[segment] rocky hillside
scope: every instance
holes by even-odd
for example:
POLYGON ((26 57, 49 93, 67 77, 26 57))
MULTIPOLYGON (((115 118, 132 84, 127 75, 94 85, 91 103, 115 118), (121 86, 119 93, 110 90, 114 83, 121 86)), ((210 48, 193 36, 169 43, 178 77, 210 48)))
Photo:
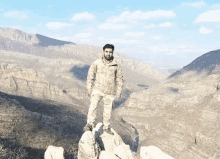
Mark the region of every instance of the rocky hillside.
POLYGON ((219 106, 220 97, 219 86, 220 72, 218 67, 220 52, 218 50, 207 53, 201 56, 188 65, 173 74, 164 82, 154 88, 138 92, 132 93, 129 98, 124 104, 124 105, 117 109, 117 114, 122 116, 127 121, 136 127, 140 135, 140 146, 144 146, 153 145, 158 147, 163 151, 175 158, 182 159, 197 159, 220 158, 220 143, 219 137, 220 133, 219 124, 220 120, 219 116, 220 112, 219 106))

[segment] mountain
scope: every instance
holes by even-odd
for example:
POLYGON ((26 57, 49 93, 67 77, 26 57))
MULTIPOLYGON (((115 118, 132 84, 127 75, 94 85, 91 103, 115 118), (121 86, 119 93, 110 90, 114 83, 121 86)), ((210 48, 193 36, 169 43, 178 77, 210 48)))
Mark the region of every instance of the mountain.
MULTIPOLYGON (((38 34, 28 34, 20 30, 8 28, 0 28, 0 94, 1 116, 4 116, 4 123, 1 123, 1 141, 0 146, 8 145, 7 153, 11 151, 10 146, 14 143, 23 152, 29 152, 29 155, 38 153, 41 156, 49 144, 64 147, 67 156, 75 155, 77 151, 77 145, 84 127, 90 102, 85 85, 88 71, 91 64, 102 55, 102 48, 87 45, 79 45, 42 36, 38 34)), ((151 66, 140 61, 134 61, 125 56, 115 52, 114 56, 122 66, 124 81, 123 96, 121 100, 115 101, 115 108, 112 114, 111 123, 113 128, 121 137, 125 143, 129 145, 133 151, 137 151, 139 135, 136 128, 116 114, 115 112, 127 99, 132 92, 143 90, 154 87, 166 78, 155 70, 152 70, 151 66)), ((98 112, 98 123, 102 118, 102 108, 103 102, 100 102, 100 108, 98 112)))
POLYGON ((218 71, 220 63, 220 50, 213 50, 215 51, 211 51, 205 54, 204 54, 193 61, 189 64, 182 68, 183 69, 178 70, 166 78, 169 78, 167 79, 173 78, 177 78, 185 73, 189 71, 193 71, 198 74, 201 73, 208 74, 206 75, 216 72, 214 71, 218 71))
POLYGON ((2 28, 1 26, 0 31, 0 35, 3 39, 4 38, 10 39, 17 42, 21 42, 27 44, 35 45, 40 46, 55 46, 69 44, 75 44, 71 42, 68 42, 51 38, 38 34, 29 34, 17 29, 7 28, 2 28))
POLYGON ((197 159, 220 158, 220 144, 219 139, 220 131, 219 127, 220 117, 220 107, 219 103, 220 99, 219 84, 220 74, 218 65, 220 58, 219 54, 220 54, 219 50, 215 50, 207 53, 197 58, 193 62, 172 74, 165 81, 153 88, 137 92, 132 93, 122 106, 119 107, 116 111, 117 114, 137 128, 140 136, 140 141, 139 146, 146 146, 153 145, 158 147, 163 151, 174 158, 183 159, 197 159))

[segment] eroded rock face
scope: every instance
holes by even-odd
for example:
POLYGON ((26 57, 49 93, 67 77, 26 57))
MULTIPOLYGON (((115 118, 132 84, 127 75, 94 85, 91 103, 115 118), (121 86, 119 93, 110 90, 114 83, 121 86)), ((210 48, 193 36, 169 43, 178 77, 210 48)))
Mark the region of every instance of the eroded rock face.
POLYGON ((51 145, 49 146, 48 146, 47 150, 45 152, 44 159, 64 159, 64 149, 61 147, 56 147, 51 145))
POLYGON ((19 95, 29 97, 43 98, 52 99, 60 99, 64 101, 68 99, 65 93, 60 89, 56 86, 50 84, 47 80, 43 73, 37 71, 32 69, 24 68, 20 67, 19 65, 11 64, 1 64, 0 67, 0 90, 10 94, 19 95))

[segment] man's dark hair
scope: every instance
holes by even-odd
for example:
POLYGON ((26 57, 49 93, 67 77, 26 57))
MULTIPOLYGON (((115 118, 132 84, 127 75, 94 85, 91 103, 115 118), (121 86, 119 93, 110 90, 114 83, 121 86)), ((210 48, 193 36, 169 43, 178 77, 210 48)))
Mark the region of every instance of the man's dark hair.
POLYGON ((106 44, 103 48, 104 51, 106 48, 111 48, 114 52, 114 45, 110 44, 106 44))

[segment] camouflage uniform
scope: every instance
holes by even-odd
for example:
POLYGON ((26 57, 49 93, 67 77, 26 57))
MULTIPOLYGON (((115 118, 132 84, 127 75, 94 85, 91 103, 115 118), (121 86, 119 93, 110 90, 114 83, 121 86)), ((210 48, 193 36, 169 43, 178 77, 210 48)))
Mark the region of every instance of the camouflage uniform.
POLYGON ((121 67, 115 59, 109 62, 103 56, 102 58, 95 61, 91 66, 88 72, 87 81, 87 88, 88 92, 91 92, 90 106, 87 118, 87 123, 91 124, 94 128, 94 122, 96 118, 97 107, 100 100, 103 98, 104 105, 103 118, 104 129, 108 129, 110 125, 110 119, 113 106, 113 101, 114 103, 115 96, 120 98, 121 97, 123 82, 123 77, 121 67), (95 82, 93 82, 93 81, 95 77, 95 82), (92 87, 93 83, 95 85, 92 87))

